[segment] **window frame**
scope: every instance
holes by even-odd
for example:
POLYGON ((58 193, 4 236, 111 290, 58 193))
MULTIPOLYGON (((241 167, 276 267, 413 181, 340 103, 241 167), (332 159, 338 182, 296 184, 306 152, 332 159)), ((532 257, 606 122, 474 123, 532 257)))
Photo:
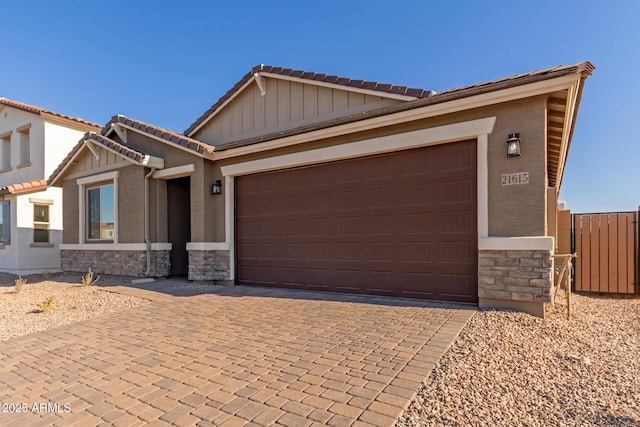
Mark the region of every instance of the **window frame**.
POLYGON ((31 124, 27 124, 16 129, 19 137, 19 161, 18 168, 23 167, 29 166, 31 163, 31 141, 30 134, 31 124))
POLYGON ((11 146, 13 133, 14 132, 10 131, 0 135, 0 172, 4 172, 12 170, 11 153, 11 146))
POLYGON ((0 245, 4 246, 11 244, 11 200, 2 200, 0 203, 0 245))
POLYGON ((46 244, 51 243, 50 228, 50 213, 51 215, 50 207, 51 203, 42 203, 32 202, 34 215, 33 218, 33 235, 32 242, 38 244, 46 244), (37 215, 37 210, 40 206, 40 208, 45 208, 46 216, 46 220, 38 220, 37 215), (38 230, 46 230, 46 240, 37 240, 36 235, 38 234, 38 230))
POLYGON ((113 182, 106 182, 96 185, 87 186, 85 190, 86 196, 86 208, 85 212, 86 224, 86 241, 90 243, 93 242, 108 243, 113 242, 113 238, 115 227, 115 214, 114 217, 114 229, 110 230, 111 238, 102 238, 102 218, 103 210, 102 212, 103 189, 110 187, 112 188, 112 198, 115 194, 115 191, 113 182), (98 233, 100 237, 95 238, 91 237, 91 229, 92 225, 91 216, 91 201, 90 192, 94 191, 99 190, 98 194, 99 196, 99 205, 98 212, 100 216, 99 227, 98 233))
POLYGON ((118 244, 118 186, 119 171, 108 172, 96 175, 80 178, 76 180, 79 192, 78 215, 78 237, 79 235, 78 243, 99 244, 97 243, 118 244), (98 187, 113 184, 113 214, 114 218, 113 239, 104 240, 88 238, 89 213, 88 198, 88 190, 98 187))

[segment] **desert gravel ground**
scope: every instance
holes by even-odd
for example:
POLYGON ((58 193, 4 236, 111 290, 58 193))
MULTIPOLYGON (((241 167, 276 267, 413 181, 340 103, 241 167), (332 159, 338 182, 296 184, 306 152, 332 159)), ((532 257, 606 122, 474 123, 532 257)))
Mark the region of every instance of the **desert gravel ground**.
MULTIPOLYGON (((14 275, 0 273, 0 342, 11 338, 28 334, 52 327, 73 323, 88 318, 117 312, 149 303, 147 300, 115 293, 97 286, 83 287, 81 283, 82 273, 50 276, 34 275, 26 276, 27 282, 19 293, 15 293, 14 275), (46 312, 39 312, 37 304, 42 302, 53 295, 53 310, 46 312)), ((101 277, 97 283, 113 282, 126 284, 131 282, 123 278, 101 277)))
POLYGON ((567 321, 564 297, 545 320, 517 312, 490 310, 477 312, 468 323, 452 346, 437 365, 416 398, 396 426, 640 426, 640 300, 597 296, 572 295, 572 318, 567 321))

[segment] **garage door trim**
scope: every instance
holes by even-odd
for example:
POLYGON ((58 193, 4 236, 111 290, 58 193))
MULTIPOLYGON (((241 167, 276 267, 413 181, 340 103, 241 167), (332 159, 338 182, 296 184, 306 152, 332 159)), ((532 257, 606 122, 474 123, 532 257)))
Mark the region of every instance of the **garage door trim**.
MULTIPOLYGON (((267 158, 233 164, 221 167, 221 171, 225 179, 225 238, 233 255, 235 248, 234 241, 235 221, 234 177, 243 175, 347 159, 439 144, 467 139, 477 138, 477 213, 478 219, 477 230, 479 239, 488 236, 488 136, 493 130, 496 116, 481 119, 377 138, 267 158)), ((235 280, 235 255, 230 257, 230 280, 235 280)))

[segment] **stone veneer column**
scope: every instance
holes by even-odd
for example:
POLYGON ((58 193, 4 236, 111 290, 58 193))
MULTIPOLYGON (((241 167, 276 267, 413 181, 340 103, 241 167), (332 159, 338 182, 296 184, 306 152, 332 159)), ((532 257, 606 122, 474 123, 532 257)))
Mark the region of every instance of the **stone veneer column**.
POLYGON ((228 284, 230 280, 230 250, 195 250, 189 249, 189 266, 188 279, 193 281, 222 283, 223 284, 228 284))
POLYGON ((479 246, 478 273, 478 287, 479 307, 484 308, 509 308, 527 312, 540 317, 544 317, 545 309, 544 304, 553 301, 553 250, 554 242, 552 237, 524 237, 522 238, 488 238, 480 239, 479 246))

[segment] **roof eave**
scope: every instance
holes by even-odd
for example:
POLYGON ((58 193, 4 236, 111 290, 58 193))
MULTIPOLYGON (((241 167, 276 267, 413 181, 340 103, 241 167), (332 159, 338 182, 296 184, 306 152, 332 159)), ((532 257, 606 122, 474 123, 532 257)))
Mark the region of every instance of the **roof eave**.
POLYGON ((213 158, 219 159, 301 143, 320 138, 325 138, 432 117, 543 94, 568 88, 581 78, 581 74, 575 73, 563 73, 549 77, 518 84, 496 85, 493 90, 472 87, 454 92, 450 91, 414 101, 356 115, 295 129, 286 134, 282 132, 263 136, 249 140, 239 141, 217 146, 213 158))

